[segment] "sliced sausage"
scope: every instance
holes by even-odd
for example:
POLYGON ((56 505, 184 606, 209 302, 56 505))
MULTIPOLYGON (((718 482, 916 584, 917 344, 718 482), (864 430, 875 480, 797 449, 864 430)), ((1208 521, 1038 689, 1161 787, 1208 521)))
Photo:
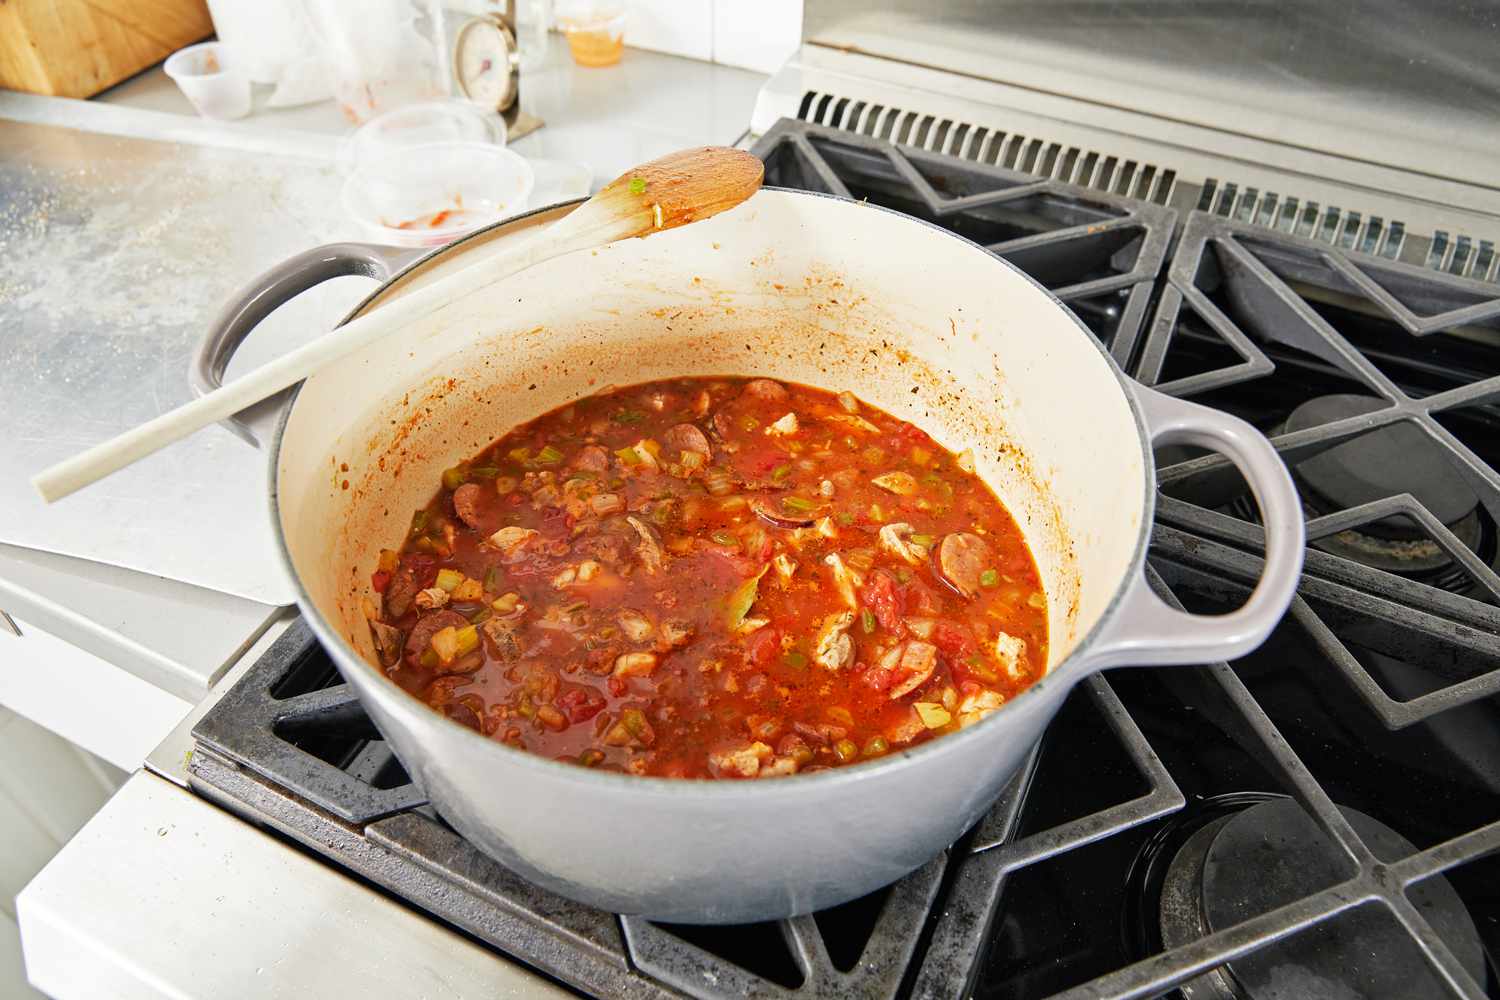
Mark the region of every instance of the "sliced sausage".
POLYGON ((818 518, 827 513, 826 509, 819 508, 809 512, 789 513, 778 511, 760 500, 754 500, 749 503, 749 509, 764 522, 774 527, 788 529, 812 526, 818 518))
POLYGON ((663 442, 671 452, 697 452, 705 456, 710 455, 710 445, 708 439, 700 429, 691 423, 684 423, 673 426, 663 433, 663 442))
POLYGON ((989 547, 983 539, 974 534, 961 532, 946 535, 941 542, 938 553, 938 571, 942 579, 965 598, 972 598, 978 591, 981 575, 990 563, 991 556, 989 547))
POLYGON ((435 561, 429 556, 422 554, 410 554, 404 556, 386 588, 384 598, 389 617, 398 618, 408 611, 416 594, 431 584, 436 572, 435 561))
POLYGON ((477 483, 465 483, 457 488, 452 495, 452 501, 456 515, 471 529, 480 530, 480 516, 479 507, 482 489, 477 483))
POLYGON ((452 610, 438 610, 423 616, 413 627, 406 641, 405 650, 406 656, 414 663, 419 663, 421 657, 428 649, 432 636, 446 627, 465 628, 470 622, 462 615, 452 610))
POLYGON ((440 710, 446 717, 459 724, 472 729, 478 732, 482 732, 480 719, 473 709, 461 702, 448 702, 440 710))
POLYGON ((780 383, 767 379, 756 379, 747 383, 744 388, 743 394, 749 397, 764 401, 780 401, 788 398, 788 392, 780 383))
POLYGON ((609 454, 606 449, 598 445, 587 445, 580 449, 572 464, 577 469, 596 472, 603 472, 607 470, 609 465, 609 454))

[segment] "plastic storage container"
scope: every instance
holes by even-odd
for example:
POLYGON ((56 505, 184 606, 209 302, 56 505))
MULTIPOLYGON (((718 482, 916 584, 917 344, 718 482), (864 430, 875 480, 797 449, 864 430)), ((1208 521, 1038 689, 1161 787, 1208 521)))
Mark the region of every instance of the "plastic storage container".
POLYGON ((558 6, 556 21, 559 29, 566 35, 573 60, 581 66, 598 67, 611 65, 618 62, 623 52, 626 11, 624 4, 613 0, 563 0, 558 6))
POLYGON ((208 118, 226 120, 242 118, 251 111, 251 91, 249 78, 226 47, 220 42, 206 42, 179 50, 167 59, 163 68, 201 115, 208 118))
POLYGON ((391 245, 440 246, 491 222, 525 210, 535 182, 533 169, 522 157, 501 146, 478 142, 446 141, 385 148, 382 152, 364 156, 348 177, 343 190, 344 209, 363 226, 371 240, 391 245))

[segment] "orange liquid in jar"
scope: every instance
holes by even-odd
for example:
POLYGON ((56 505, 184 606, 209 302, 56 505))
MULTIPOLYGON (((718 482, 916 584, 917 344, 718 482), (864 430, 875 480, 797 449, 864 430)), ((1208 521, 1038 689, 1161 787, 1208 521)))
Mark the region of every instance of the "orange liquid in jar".
POLYGON ((571 53, 576 63, 583 66, 594 67, 613 65, 619 61, 623 52, 623 32, 611 31, 608 27, 565 29, 571 53))

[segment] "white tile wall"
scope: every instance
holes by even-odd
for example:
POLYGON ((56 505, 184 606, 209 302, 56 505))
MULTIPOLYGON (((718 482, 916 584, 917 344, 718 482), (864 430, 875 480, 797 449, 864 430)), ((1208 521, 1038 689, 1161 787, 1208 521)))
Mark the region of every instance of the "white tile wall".
POLYGON ((713 8, 713 61, 769 74, 779 69, 797 48, 800 41, 803 10, 803 0, 711 0, 713 8))
POLYGON ((0 706, 0 946, 0 997, 41 997, 26 984, 15 918, 14 897, 124 781, 126 774, 24 718, 0 706))
POLYGON ((803 0, 627 0, 628 16, 625 39, 627 45, 707 61, 713 61, 769 74, 778 69, 796 49, 800 41, 803 0))

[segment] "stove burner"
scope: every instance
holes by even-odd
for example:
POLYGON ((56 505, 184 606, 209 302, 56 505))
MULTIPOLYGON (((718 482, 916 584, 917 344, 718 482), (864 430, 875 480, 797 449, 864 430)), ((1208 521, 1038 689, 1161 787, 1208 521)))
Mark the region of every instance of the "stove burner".
MULTIPOLYGON (((1330 886, 1353 875, 1353 865, 1293 800, 1278 797, 1204 825, 1183 844, 1164 875, 1160 900, 1161 939, 1165 947, 1177 947, 1330 886)), ((1283 1000, 1313 996, 1355 1000, 1400 996, 1409 1000, 1438 999, 1449 995, 1423 963, 1400 925, 1377 905, 1366 905, 1260 949, 1182 985, 1184 1000, 1283 1000)), ((1482 945, 1465 905, 1445 880, 1438 876, 1413 886, 1408 895, 1473 978, 1482 983, 1486 974, 1482 945)), ((1398 834, 1363 813, 1339 807, 1344 816, 1376 857, 1389 862, 1414 853, 1416 848, 1398 834)))
MULTIPOLYGON (((1404 492, 1412 495, 1468 547, 1478 553, 1484 541, 1484 525, 1475 493, 1421 430, 1403 421, 1339 444, 1292 468, 1305 501, 1314 515, 1333 513, 1404 492)), ((1443 579, 1430 581, 1449 590, 1464 590, 1470 581, 1443 549, 1408 518, 1391 517, 1310 542, 1319 549, 1385 571, 1409 574, 1438 573, 1443 579)), ((1376 411, 1389 405, 1385 400, 1358 394, 1337 394, 1313 398, 1295 409, 1277 433, 1296 431, 1376 411)))

